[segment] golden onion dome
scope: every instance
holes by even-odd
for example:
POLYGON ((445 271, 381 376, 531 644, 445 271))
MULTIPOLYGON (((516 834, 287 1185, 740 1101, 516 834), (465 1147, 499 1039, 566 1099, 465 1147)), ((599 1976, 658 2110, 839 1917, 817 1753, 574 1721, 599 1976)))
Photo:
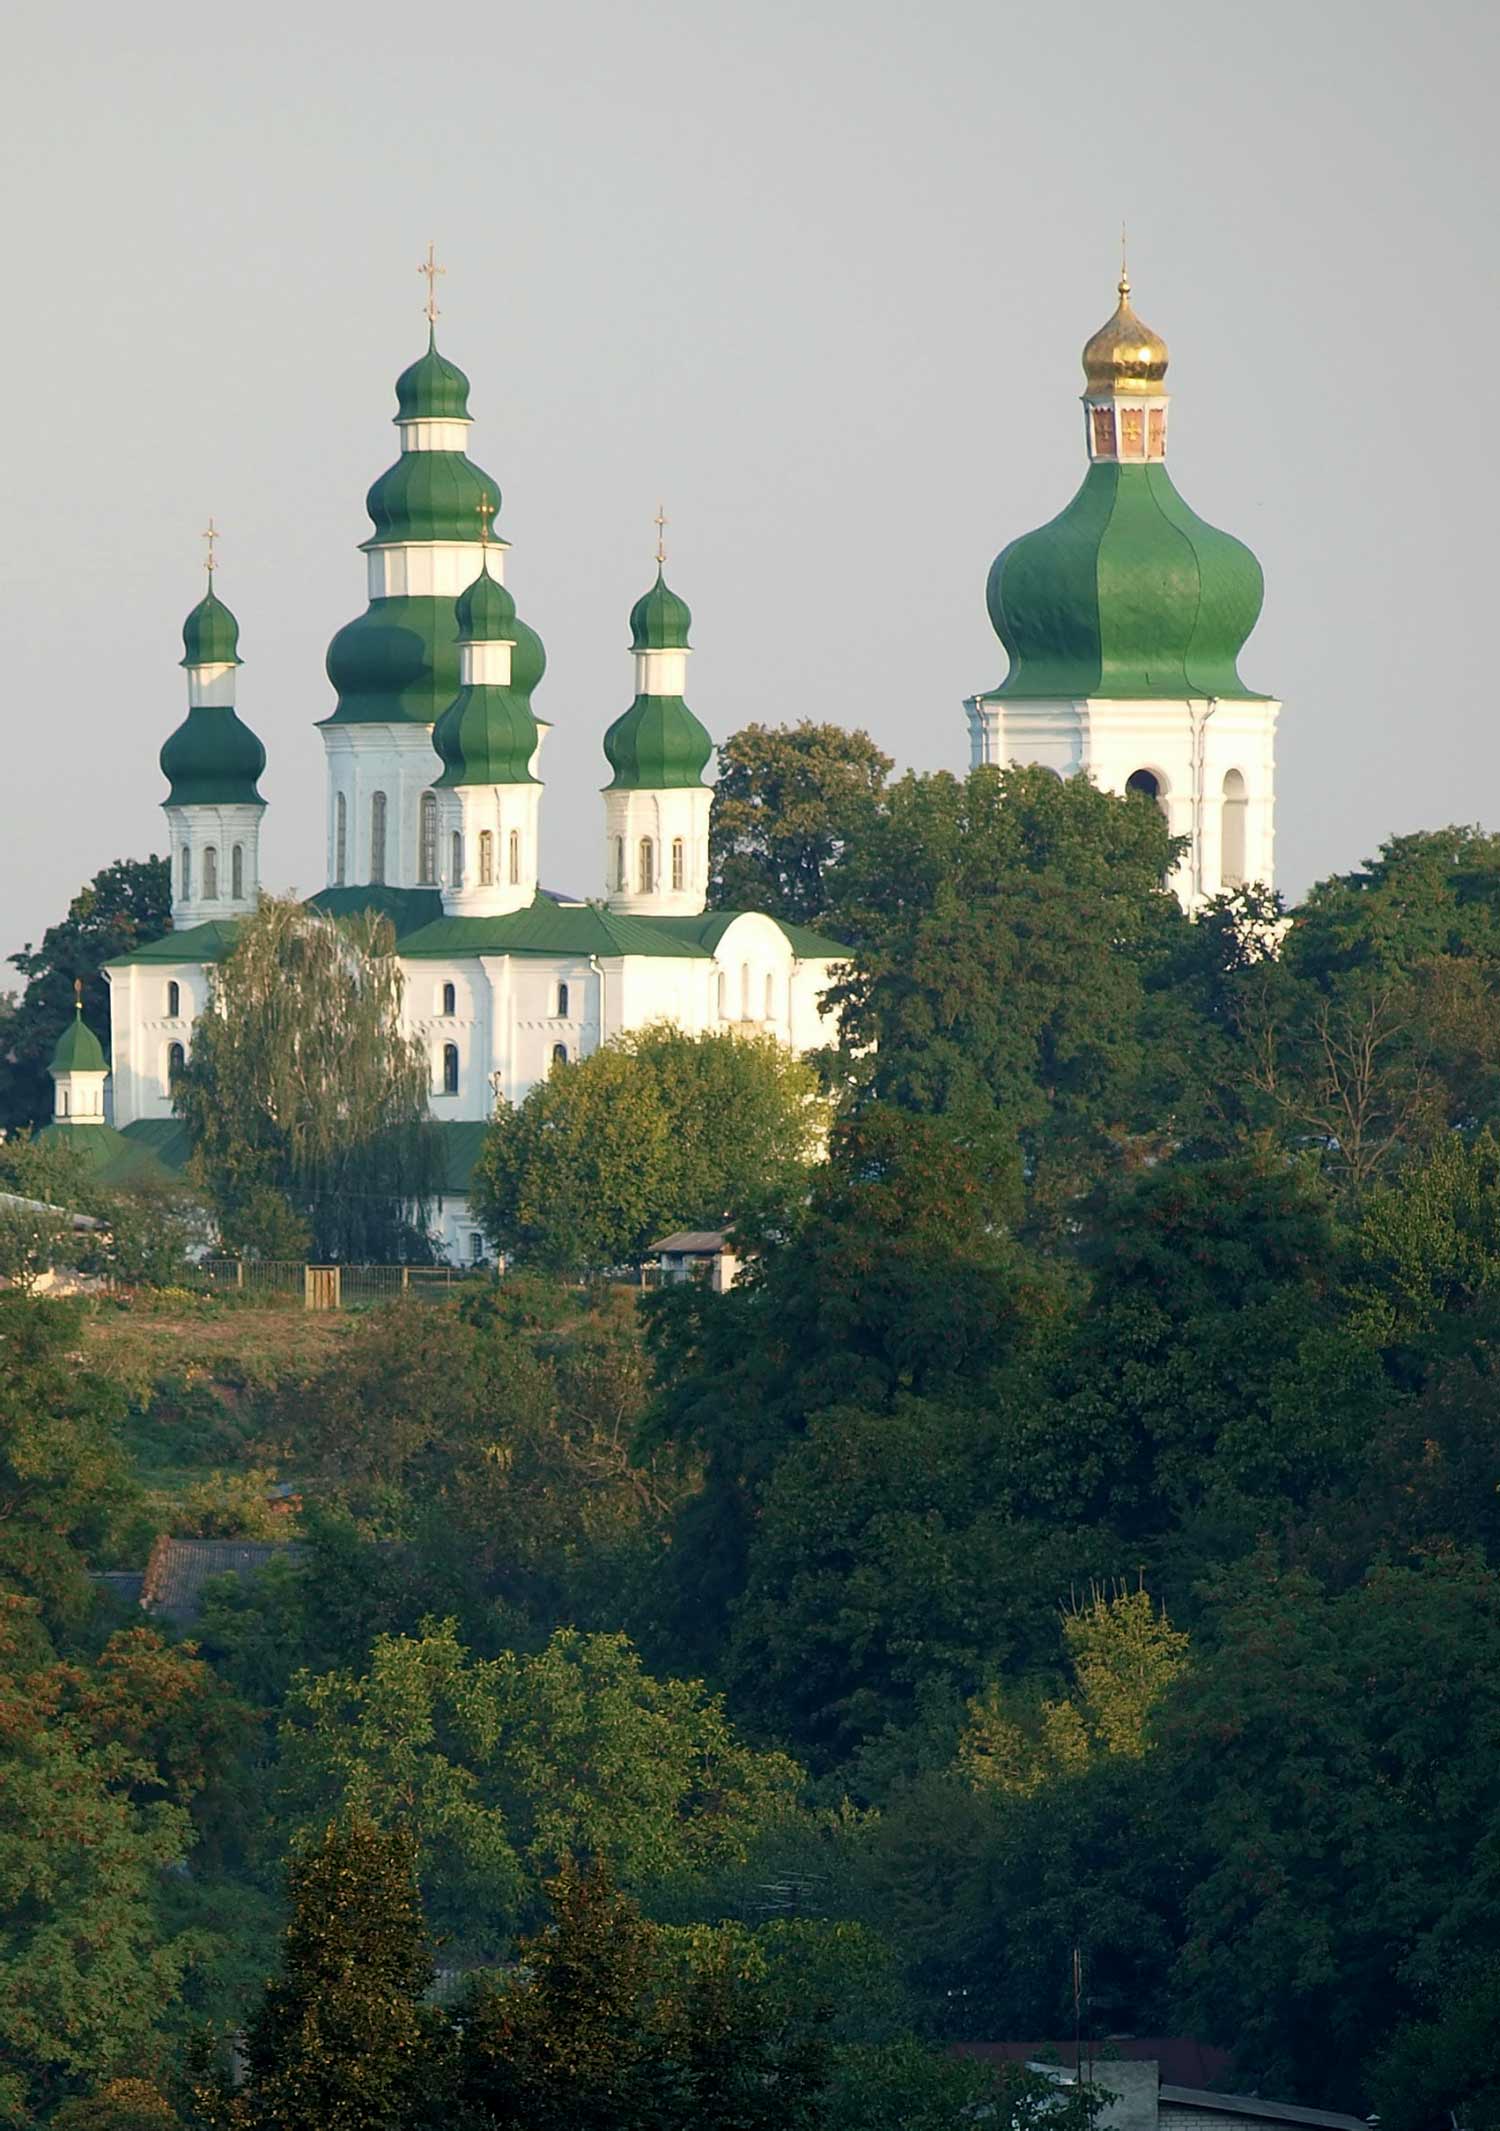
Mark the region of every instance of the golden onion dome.
POLYGON ((1152 395, 1162 392, 1169 356, 1165 342, 1139 319, 1130 305, 1130 282, 1123 272, 1118 286, 1119 304, 1112 318, 1088 340, 1081 355, 1089 394, 1152 395))

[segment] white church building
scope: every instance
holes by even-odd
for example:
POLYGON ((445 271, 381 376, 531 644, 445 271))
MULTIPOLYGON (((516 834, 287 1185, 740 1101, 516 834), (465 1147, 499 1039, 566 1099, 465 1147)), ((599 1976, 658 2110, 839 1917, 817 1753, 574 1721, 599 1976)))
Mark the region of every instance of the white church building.
MULTIPOLYGON (((630 613, 635 698, 604 734, 603 896, 584 902, 554 895, 539 883, 540 767, 548 725, 532 706, 547 659, 504 582, 509 544, 494 531, 500 489, 467 455, 469 380, 437 348, 432 326, 427 350, 396 382, 399 455, 368 491, 367 607, 334 636, 326 659, 334 706, 320 724, 326 760, 326 883, 311 903, 332 916, 374 910, 390 919, 404 979, 404 1022, 426 1047, 445 1160, 437 1233, 450 1258, 480 1259, 486 1244, 468 1208, 467 1182, 497 1101, 519 1102, 542 1077, 620 1034, 665 1019, 688 1031, 767 1031, 800 1052, 834 1040, 822 1003, 841 953, 834 940, 758 913, 707 911, 710 736, 685 701, 690 612, 661 573, 630 613)), ((1003 682, 966 702, 973 763, 1036 763, 1155 801, 1187 845, 1173 885, 1190 911, 1224 890, 1272 877, 1276 702, 1243 686, 1235 663, 1262 605, 1262 573, 1249 549, 1192 514, 1167 476, 1166 346, 1133 313, 1122 274, 1117 311, 1084 348, 1086 478, 1062 514, 1004 548, 989 571, 988 611, 1010 663, 1003 682)), ((109 966, 113 1057, 80 1064, 83 1031, 69 1031, 54 1063, 58 1129, 106 1164, 179 1166, 187 1153, 171 1087, 211 999, 213 973, 260 894, 263 746, 237 713, 238 624, 216 593, 211 556, 208 592, 183 626, 189 711, 162 749, 173 890, 173 931, 109 966)))

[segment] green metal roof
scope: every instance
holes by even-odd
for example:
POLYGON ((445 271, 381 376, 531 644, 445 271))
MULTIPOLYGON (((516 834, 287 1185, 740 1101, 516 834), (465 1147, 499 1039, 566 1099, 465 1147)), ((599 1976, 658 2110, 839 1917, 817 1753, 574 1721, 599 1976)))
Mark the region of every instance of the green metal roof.
POLYGON ((688 604, 669 588, 659 567, 656 582, 633 606, 630 617, 633 650, 640 651, 650 649, 687 649, 691 615, 688 604))
POLYGON ((990 570, 986 599, 993 625, 1010 657, 1010 670, 994 696, 1135 697, 1254 697, 1237 675, 1236 659, 1259 614, 1264 591, 1260 564, 1244 544, 1200 520, 1180 498, 1162 464, 1131 466, 1103 461, 1092 464, 1076 496, 1058 517, 1003 549, 990 570))
POLYGON ((456 623, 459 640, 473 642, 500 642, 512 640, 511 631, 516 618, 515 602, 508 589, 489 574, 487 555, 482 550, 481 571, 459 596, 456 605, 456 623))
POLYGON ((529 767, 538 745, 538 727, 525 693, 514 688, 491 685, 473 685, 461 690, 433 727, 433 747, 445 767, 433 783, 439 788, 484 785, 518 785, 539 783, 529 767))
POLYGON ((405 888, 375 884, 356 884, 324 888, 307 899, 307 906, 335 919, 372 912, 389 919, 398 942, 407 934, 417 931, 442 915, 442 896, 437 888, 405 888))
POLYGON ((222 960, 235 945, 242 920, 214 919, 164 936, 110 962, 106 967, 117 968, 154 964, 201 964, 222 960))
MULTIPOLYGON (((180 1182, 179 1170, 186 1158, 185 1146, 181 1162, 166 1162, 144 1134, 148 1127, 137 1123, 123 1132, 105 1123, 83 1124, 65 1121, 47 1124, 38 1137, 66 1146, 83 1160, 95 1181, 109 1188, 180 1182)), ((186 1129, 176 1120, 161 1121, 186 1136, 186 1129)))
POLYGON ((265 805, 256 781, 266 766, 266 751, 257 736, 241 721, 232 705, 192 707, 186 720, 172 733, 160 752, 160 766, 169 783, 167 805, 238 804, 265 805))
POLYGON ((65 1029, 55 1047, 49 1069, 55 1075, 76 1071, 103 1072, 108 1070, 106 1058, 98 1038, 83 1020, 81 1004, 78 1004, 74 1019, 65 1029))
POLYGON ((216 597, 211 578, 207 594, 189 614, 182 630, 185 655, 181 663, 185 667, 214 664, 242 663, 237 654, 238 624, 230 610, 216 597))
POLYGON ((406 451, 370 486, 365 505, 375 529, 365 548, 384 543, 444 541, 480 543, 482 527, 488 529, 489 515, 499 510, 500 492, 495 479, 458 452, 406 451), (482 519, 481 504, 488 507, 482 519))
POLYGON ((628 710, 607 729, 602 745, 614 773, 608 789, 670 789, 700 786, 714 745, 708 733, 681 696, 638 695, 628 710))
POLYGON ((336 634, 327 652, 326 672, 338 695, 337 707, 324 724, 377 723, 433 723, 452 700, 460 685, 454 600, 421 595, 378 600, 336 634))
POLYGON ((428 419, 437 420, 468 420, 469 379, 458 366, 442 356, 436 349, 435 328, 430 331, 428 350, 401 374, 396 383, 398 408, 397 421, 428 419))
POLYGON ((660 921, 618 914, 596 905, 560 905, 540 896, 522 911, 495 917, 444 917, 400 941, 401 955, 414 958, 514 954, 616 958, 625 956, 706 958, 708 950, 690 939, 664 929, 660 921))

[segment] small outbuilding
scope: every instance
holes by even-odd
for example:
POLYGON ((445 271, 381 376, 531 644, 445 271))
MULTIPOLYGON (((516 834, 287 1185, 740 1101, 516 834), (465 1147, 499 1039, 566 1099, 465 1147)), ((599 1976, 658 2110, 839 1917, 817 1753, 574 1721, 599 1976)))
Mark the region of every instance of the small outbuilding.
POLYGON ((716 1292, 725 1292, 736 1284, 742 1268, 742 1259, 733 1247, 728 1229, 676 1232, 651 1245, 651 1255, 656 1264, 658 1282, 662 1285, 680 1284, 691 1279, 701 1280, 716 1292))

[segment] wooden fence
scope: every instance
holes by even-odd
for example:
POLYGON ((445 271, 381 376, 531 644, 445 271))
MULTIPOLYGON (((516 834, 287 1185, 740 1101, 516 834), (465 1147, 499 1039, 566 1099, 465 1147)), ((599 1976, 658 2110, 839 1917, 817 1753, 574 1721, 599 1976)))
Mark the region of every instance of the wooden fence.
POLYGON ((263 1261, 207 1256, 195 1267, 198 1280, 212 1292, 237 1293, 259 1300, 300 1305, 309 1310, 334 1310, 368 1305, 405 1297, 442 1302, 460 1286, 492 1282, 493 1272, 438 1265, 317 1265, 296 1261, 263 1261))

